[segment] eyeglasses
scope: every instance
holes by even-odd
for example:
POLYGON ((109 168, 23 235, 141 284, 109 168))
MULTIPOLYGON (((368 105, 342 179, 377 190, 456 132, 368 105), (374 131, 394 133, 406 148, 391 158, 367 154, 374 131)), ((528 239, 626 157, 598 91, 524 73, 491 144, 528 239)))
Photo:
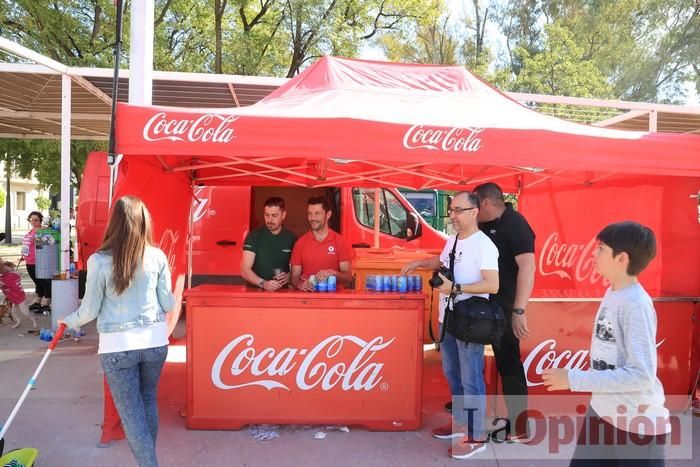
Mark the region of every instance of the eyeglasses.
POLYGON ((452 215, 453 213, 458 215, 466 211, 477 209, 477 207, 473 207, 465 208, 456 207, 454 208, 449 208, 447 211, 448 215, 452 215))

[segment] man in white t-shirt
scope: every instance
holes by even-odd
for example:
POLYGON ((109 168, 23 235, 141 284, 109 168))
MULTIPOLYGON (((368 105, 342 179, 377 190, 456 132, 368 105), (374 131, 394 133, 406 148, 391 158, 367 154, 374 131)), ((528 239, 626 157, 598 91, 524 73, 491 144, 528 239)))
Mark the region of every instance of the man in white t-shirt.
MULTIPOLYGON (((448 213, 457 235, 448 240, 441 255, 411 262, 403 268, 402 274, 409 274, 417 268, 437 270, 442 266, 449 269, 451 252, 456 241, 454 268, 454 286, 444 275, 440 275, 443 283, 438 289, 440 293, 439 321, 442 329, 445 310, 450 294, 455 294, 454 302, 465 300, 472 296, 488 297, 499 290, 498 269, 498 250, 494 243, 479 229, 477 219, 480 201, 474 193, 462 192, 454 196, 448 213)), ((485 383, 483 378, 484 346, 480 344, 466 343, 456 339, 447 331, 441 346, 443 370, 448 382, 453 399, 453 422, 433 430, 433 436, 440 439, 460 438, 451 448, 451 457, 465 459, 486 450, 485 413, 485 383)))

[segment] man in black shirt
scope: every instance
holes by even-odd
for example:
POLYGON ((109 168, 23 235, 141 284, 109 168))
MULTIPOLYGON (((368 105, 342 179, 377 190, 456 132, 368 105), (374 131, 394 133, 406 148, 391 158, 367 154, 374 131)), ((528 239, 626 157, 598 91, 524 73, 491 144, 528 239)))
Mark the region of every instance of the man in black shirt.
POLYGON ((485 183, 475 188, 475 193, 479 196, 481 203, 478 216, 479 228, 492 240, 499 250, 499 292, 491 296, 505 308, 506 328, 499 348, 493 348, 509 415, 510 428, 509 439, 514 442, 527 441, 527 420, 525 416, 518 418, 519 426, 515 423, 519 415, 527 411, 527 384, 523 366, 520 356, 519 340, 527 337, 529 332, 525 310, 534 285, 535 264, 534 246, 535 234, 525 218, 513 208, 512 203, 506 203, 501 189, 496 183, 485 183))

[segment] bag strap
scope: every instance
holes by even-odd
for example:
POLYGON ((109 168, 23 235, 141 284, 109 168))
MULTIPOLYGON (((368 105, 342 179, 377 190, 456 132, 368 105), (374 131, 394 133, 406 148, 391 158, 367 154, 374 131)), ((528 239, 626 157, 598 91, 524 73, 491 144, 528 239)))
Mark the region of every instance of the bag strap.
MULTIPOLYGON (((447 328, 447 321, 454 305, 454 282, 453 280, 451 290, 446 307, 445 306, 444 320, 440 335, 439 341, 436 341, 434 335, 432 327, 432 313, 433 309, 432 307, 434 288, 431 292, 431 297, 429 319, 429 334, 434 344, 438 344, 442 343, 445 337, 447 328), (452 306, 449 306, 451 302, 452 306)), ((456 254, 456 247, 458 239, 456 234, 452 249, 449 255, 449 270, 452 277, 454 278, 454 266, 456 254)))

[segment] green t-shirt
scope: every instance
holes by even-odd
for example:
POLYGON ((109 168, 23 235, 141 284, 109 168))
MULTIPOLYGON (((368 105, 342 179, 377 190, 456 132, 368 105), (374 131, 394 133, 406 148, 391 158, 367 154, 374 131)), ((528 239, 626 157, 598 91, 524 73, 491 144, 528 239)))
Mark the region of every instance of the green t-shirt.
POLYGON ((243 246, 243 250, 255 253, 255 260, 252 268, 255 273, 264 280, 269 280, 273 278, 273 268, 280 268, 285 272, 290 272, 289 263, 292 250, 297 237, 291 232, 283 228, 278 235, 274 235, 268 230, 266 226, 262 226, 250 232, 246 238, 243 246))

